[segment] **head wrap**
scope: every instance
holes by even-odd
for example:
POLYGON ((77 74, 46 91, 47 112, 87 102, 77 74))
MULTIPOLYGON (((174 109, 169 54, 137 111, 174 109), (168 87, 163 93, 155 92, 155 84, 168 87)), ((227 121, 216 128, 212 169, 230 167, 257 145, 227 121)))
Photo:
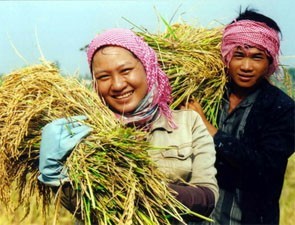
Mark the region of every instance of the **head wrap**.
POLYGON ((268 74, 269 75, 273 74, 277 69, 279 64, 279 60, 280 42, 278 32, 268 26, 264 23, 250 20, 240 20, 226 26, 223 34, 221 48, 221 52, 225 65, 228 66, 231 59, 233 55, 234 48, 239 46, 243 48, 243 47, 248 46, 257 48, 266 52, 266 54, 272 58, 272 62, 269 69, 268 74))
MULTIPOLYGON (((102 33, 97 35, 91 42, 88 47, 87 52, 88 62, 91 71, 92 62, 94 55, 98 49, 104 46, 117 46, 122 47, 130 51, 140 60, 144 67, 147 75, 148 91, 153 93, 146 96, 151 96, 149 100, 145 99, 142 101, 146 102, 150 102, 149 106, 145 103, 146 107, 151 107, 152 112, 155 106, 159 107, 161 113, 166 116, 171 127, 175 127, 175 126, 172 120, 172 114, 168 104, 172 101, 171 92, 171 87, 167 76, 161 69, 158 63, 158 60, 155 51, 151 47, 132 31, 128 29, 118 28, 113 28, 106 31, 102 33)), ((123 116, 127 116, 130 118, 125 118, 125 120, 130 121, 139 120, 138 113, 137 116, 131 115, 120 115, 123 116)))

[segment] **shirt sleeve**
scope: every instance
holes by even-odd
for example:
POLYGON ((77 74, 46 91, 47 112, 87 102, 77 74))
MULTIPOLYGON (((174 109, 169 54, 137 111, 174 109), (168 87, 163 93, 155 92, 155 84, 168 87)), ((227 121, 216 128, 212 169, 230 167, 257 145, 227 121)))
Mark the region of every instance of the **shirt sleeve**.
POLYGON ((176 199, 179 201, 191 210, 196 212, 205 216, 209 216, 211 213, 215 205, 215 199, 214 194, 209 188, 205 187, 191 186, 175 184, 169 184, 169 187, 176 192, 177 192, 176 199))
POLYGON ((216 155, 213 138, 209 133, 202 119, 199 114, 193 112, 192 123, 191 121, 192 127, 192 134, 193 132, 192 139, 193 156, 192 171, 191 178, 189 183, 196 186, 200 187, 204 187, 210 189, 214 194, 214 198, 216 202, 218 198, 218 187, 216 177, 217 171, 215 167, 216 155))

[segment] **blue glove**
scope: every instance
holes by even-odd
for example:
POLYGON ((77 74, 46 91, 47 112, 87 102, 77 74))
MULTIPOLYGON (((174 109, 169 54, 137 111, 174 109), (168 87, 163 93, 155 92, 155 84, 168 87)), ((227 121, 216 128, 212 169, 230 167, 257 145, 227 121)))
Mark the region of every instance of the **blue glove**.
POLYGON ((53 121, 45 126, 42 131, 40 150, 39 163, 39 170, 41 174, 38 176, 38 180, 47 185, 52 186, 58 186, 63 183, 70 180, 69 179, 67 174, 67 170, 62 163, 71 152, 74 147, 86 136, 93 130, 90 127, 80 122, 88 118, 85 116, 74 116, 74 117, 58 119, 53 121))

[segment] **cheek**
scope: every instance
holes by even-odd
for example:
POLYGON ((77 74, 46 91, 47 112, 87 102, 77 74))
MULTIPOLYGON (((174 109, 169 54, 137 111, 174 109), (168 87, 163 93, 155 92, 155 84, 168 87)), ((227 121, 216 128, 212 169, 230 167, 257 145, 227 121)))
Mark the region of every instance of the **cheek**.
POLYGON ((230 75, 233 75, 235 73, 236 69, 236 67, 232 64, 231 63, 227 69, 227 73, 230 75))
POLYGON ((148 86, 147 82, 145 78, 143 78, 144 80, 144 82, 142 82, 138 83, 138 88, 139 88, 142 95, 145 96, 148 92, 148 86))
POLYGON ((227 66, 228 70, 234 70, 239 66, 239 62, 232 59, 228 64, 228 68, 227 66))
POLYGON ((143 88, 144 95, 145 93, 145 96, 148 92, 148 85, 146 81, 143 88))
POLYGON ((145 86, 147 90, 148 86, 147 75, 144 69, 143 69, 140 74, 140 78, 143 82, 143 86, 145 86))
POLYGON ((97 93, 100 97, 105 99, 107 96, 107 85, 105 85, 101 83, 96 83, 96 89, 97 93))
POLYGON ((147 92, 148 87, 146 73, 143 71, 140 72, 131 74, 133 75, 131 77, 130 75, 128 82, 129 80, 129 84, 133 85, 133 86, 141 89, 141 91, 146 92, 147 92))
POLYGON ((270 66, 271 65, 267 62, 266 62, 262 69, 263 72, 264 70, 264 73, 268 73, 270 66))

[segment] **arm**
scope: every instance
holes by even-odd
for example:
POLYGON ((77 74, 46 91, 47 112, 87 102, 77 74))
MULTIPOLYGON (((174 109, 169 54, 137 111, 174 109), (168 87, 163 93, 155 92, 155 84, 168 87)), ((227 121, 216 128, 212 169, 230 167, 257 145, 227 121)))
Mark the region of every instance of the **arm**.
POLYGON ((75 191, 72 186, 68 177, 67 170, 63 163, 74 148, 84 137, 88 135, 91 130, 91 128, 80 122, 87 118, 84 116, 76 116, 76 117, 57 119, 46 125, 42 130, 40 149, 39 166, 40 174, 37 179, 44 184, 51 187, 54 192, 59 194, 61 203, 65 208, 76 216, 76 218, 81 219, 79 192, 75 191))
POLYGON ((194 101, 191 101, 186 104, 187 105, 180 107, 182 108, 186 108, 191 109, 197 112, 201 117, 211 136, 214 136, 216 134, 217 130, 218 129, 214 127, 207 119, 200 104, 198 102, 194 101))
POLYGON ((214 140, 218 157, 224 160, 237 169, 247 169, 251 171, 270 173, 272 170, 275 174, 278 170, 282 170, 285 165, 288 158, 294 151, 294 107, 287 109, 280 109, 278 106, 277 110, 270 110, 267 112, 258 111, 252 112, 249 115, 245 129, 245 135, 240 140, 219 130, 215 135, 214 140))
POLYGON ((169 186, 179 194, 176 197, 177 199, 192 210, 202 214, 202 215, 209 216, 211 213, 214 207, 218 197, 218 189, 217 182, 215 177, 216 173, 216 170, 214 166, 215 160, 215 152, 213 140, 206 128, 200 116, 194 112, 190 111, 192 112, 187 116, 188 121, 186 123, 190 124, 192 135, 192 149, 193 153, 192 158, 192 167, 191 178, 189 181, 189 185, 179 184, 172 184, 169 186))
MULTIPOLYGON (((284 167, 286 159, 294 152, 295 145, 294 147, 294 102, 290 108, 290 104, 285 108, 284 103, 278 103, 279 106, 277 112, 273 112, 272 111, 273 116, 265 119, 271 112, 260 112, 259 117, 266 120, 263 125, 259 125, 262 129, 257 131, 253 130, 247 132, 257 132, 253 136, 252 140, 245 140, 243 139, 239 140, 231 135, 225 133, 219 130, 209 123, 199 103, 191 101, 185 106, 198 112, 202 118, 209 132, 214 138, 215 147, 218 159, 221 159, 237 169, 246 169, 250 168, 255 170, 264 168, 265 172, 269 169, 277 169, 275 168, 270 168, 271 165, 281 165, 284 167), (277 164, 273 162, 277 160, 277 164), (255 145, 253 143, 255 139, 255 145)), ((259 122, 253 122, 252 127, 257 128, 259 122)), ((253 117, 258 117, 254 113, 253 117)))
POLYGON ((192 186, 176 184, 169 184, 169 187, 177 193, 176 198, 179 201, 190 209, 190 210, 195 211, 205 216, 209 216, 213 210, 215 205, 215 200, 216 200, 213 192, 209 188, 200 186, 192 186))

